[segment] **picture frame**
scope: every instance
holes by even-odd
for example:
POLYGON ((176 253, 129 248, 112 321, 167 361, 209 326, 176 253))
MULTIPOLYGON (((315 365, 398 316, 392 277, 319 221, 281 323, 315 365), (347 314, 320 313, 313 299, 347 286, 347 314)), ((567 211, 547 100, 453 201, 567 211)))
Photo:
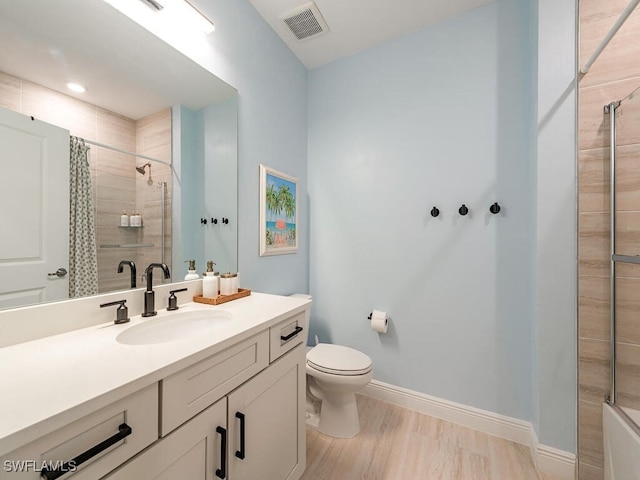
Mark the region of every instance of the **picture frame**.
POLYGON ((264 256, 297 253, 298 249, 298 179, 261 164, 260 169, 260 256, 264 256))

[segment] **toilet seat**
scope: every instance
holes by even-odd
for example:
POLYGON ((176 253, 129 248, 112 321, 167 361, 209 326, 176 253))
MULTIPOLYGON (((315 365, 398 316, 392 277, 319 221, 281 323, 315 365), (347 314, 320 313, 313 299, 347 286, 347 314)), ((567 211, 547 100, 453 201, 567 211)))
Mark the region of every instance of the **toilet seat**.
POLYGON ((321 372, 336 375, 346 376, 363 375, 369 373, 372 368, 372 361, 367 355, 359 351, 345 346, 320 343, 306 353, 307 362, 308 366, 321 372))

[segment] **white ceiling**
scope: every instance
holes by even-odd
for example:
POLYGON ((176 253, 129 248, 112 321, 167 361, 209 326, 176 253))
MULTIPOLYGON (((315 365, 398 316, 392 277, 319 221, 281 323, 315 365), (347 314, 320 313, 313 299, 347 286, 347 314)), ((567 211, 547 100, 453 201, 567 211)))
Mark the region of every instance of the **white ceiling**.
POLYGON ((121 114, 132 119, 138 119, 172 105, 181 104, 193 109, 198 109, 234 95, 235 90, 128 18, 102 0, 80 0, 30 1, 0 0, 0 71, 11 74, 121 114), (83 94, 76 94, 66 89, 66 82, 82 83, 88 90, 83 94))
POLYGON ((279 17, 283 14, 310 1, 308 0, 248 0, 307 68, 311 69, 352 54, 410 32, 415 31, 480 6, 491 3, 495 0, 314 0, 329 28, 329 32, 300 42, 295 38, 279 17))

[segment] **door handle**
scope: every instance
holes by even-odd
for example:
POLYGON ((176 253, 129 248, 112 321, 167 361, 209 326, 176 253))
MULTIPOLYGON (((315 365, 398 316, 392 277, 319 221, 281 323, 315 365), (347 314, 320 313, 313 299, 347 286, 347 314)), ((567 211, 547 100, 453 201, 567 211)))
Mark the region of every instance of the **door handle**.
POLYGON ((280 336, 281 341, 286 342, 293 338, 294 337, 303 330, 303 327, 299 326, 296 326, 294 331, 288 335, 284 336, 280 336))
POLYGON ((240 449, 235 452, 235 456, 240 459, 245 460, 245 415, 240 412, 236 412, 235 416, 240 420, 240 449))
POLYGON ((52 470, 47 469, 46 467, 42 469, 40 477, 46 480, 54 480, 66 474, 72 467, 75 468, 95 456, 132 434, 132 428, 124 422, 118 428, 119 432, 114 435, 101 442, 88 450, 82 453, 70 461, 65 463, 57 468, 52 470))
POLYGON ((227 433, 226 429, 217 425, 216 432, 221 435, 221 447, 220 451, 221 459, 221 469, 216 469, 215 473, 218 478, 225 479, 226 477, 226 461, 227 439, 227 433))
POLYGON ((58 268, 56 272, 50 273, 49 272, 47 276, 50 278, 56 277, 61 278, 65 277, 67 274, 68 273, 66 269, 61 267, 62 268, 58 268))

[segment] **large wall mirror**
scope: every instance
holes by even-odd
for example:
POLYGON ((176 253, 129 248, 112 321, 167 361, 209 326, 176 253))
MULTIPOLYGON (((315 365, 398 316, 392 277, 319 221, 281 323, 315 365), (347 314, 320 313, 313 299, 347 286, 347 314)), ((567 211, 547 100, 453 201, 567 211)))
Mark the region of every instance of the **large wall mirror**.
POLYGON ((170 266, 173 282, 181 281, 187 272, 186 260, 195 259, 198 273, 203 273, 206 260, 214 260, 218 271, 237 271, 237 91, 101 0, 0 0, 0 127, 1 197, 3 231, 11 231, 0 240, 0 305, 2 309, 143 286, 141 277, 147 264, 161 262, 170 266), (81 210, 84 205, 92 206, 97 284, 92 291, 68 286, 89 269, 80 251, 88 244, 74 234, 74 224, 84 225, 84 217, 75 217, 74 208, 81 210), (88 148, 88 186, 75 191, 76 173, 67 174, 74 157, 70 136, 88 148), (68 82, 82 83, 87 91, 78 94, 67 89, 68 82), (53 258, 56 250, 68 257, 53 258), (140 215, 141 224, 131 220, 140 215))

